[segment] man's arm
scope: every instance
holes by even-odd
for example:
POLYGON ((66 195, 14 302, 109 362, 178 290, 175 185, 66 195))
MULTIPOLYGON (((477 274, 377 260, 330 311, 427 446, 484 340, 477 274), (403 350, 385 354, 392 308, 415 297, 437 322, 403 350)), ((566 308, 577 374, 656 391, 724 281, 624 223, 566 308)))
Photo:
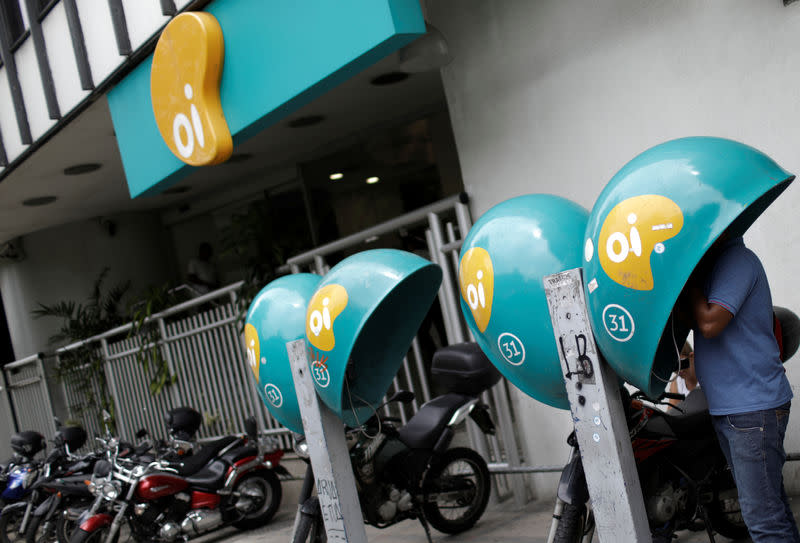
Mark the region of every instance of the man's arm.
POLYGON ((699 286, 694 286, 691 291, 691 298, 693 313, 697 327, 701 334, 706 338, 711 338, 715 337, 721 333, 732 319, 734 315, 725 308, 720 305, 713 303, 709 303, 699 286))

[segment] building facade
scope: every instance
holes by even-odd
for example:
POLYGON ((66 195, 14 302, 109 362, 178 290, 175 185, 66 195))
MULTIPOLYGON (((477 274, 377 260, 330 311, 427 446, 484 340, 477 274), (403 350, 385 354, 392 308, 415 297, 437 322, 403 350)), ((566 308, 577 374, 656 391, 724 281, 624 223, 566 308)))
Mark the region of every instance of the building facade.
MULTIPOLYGON (((421 7, 426 21, 440 31, 450 53, 444 65, 415 72, 402 83, 383 87, 370 83, 385 73, 403 72, 402 60, 392 53, 260 130, 253 138, 235 141, 234 154, 251 155, 242 161, 195 172, 174 185, 192 187, 188 192, 130 198, 105 96, 149 56, 159 31, 176 13, 213 4, 151 0, 56 0, 3 0, 0 81, 0 210, 0 242, 21 239, 27 258, 0 263, 0 287, 16 357, 40 351, 54 325, 29 318, 36 303, 82 294, 105 265, 120 279, 126 270, 154 282, 179 277, 197 242, 217 236, 218 226, 257 194, 296 192, 296 203, 314 192, 291 184, 298 176, 311 178, 333 172, 333 164, 358 149, 383 157, 436 151, 438 195, 454 194, 462 187, 470 196, 473 219, 504 199, 541 191, 567 197, 589 209, 609 179, 632 157, 658 143, 682 136, 707 135, 736 139, 764 151, 790 172, 800 171, 795 142, 800 141, 800 103, 797 99, 794 38, 800 25, 800 5, 750 0, 645 3, 625 0, 586 3, 579 0, 483 2, 476 0, 424 0, 421 7), (64 175, 66 167, 100 163, 101 169, 81 176, 64 175), (59 199, 44 207, 23 206, 22 201, 53 196, 59 199), (313 123, 298 134, 285 126, 287 119, 313 123), (102 219, 119 225, 112 238, 102 219), (422 117, 426 127, 413 126, 422 117)), ((775 304, 800 309, 800 295, 794 287, 796 231, 793 212, 800 197, 792 186, 747 232, 746 241, 764 261, 775 304)), ((526 456, 534 465, 565 462, 569 415, 520 394, 514 394, 526 456)), ((321 224, 336 224, 339 231, 310 226, 308 243, 319 244, 362 227, 353 210, 375 207, 363 192, 345 191, 338 198, 351 222, 323 219, 338 209, 320 202, 315 209, 321 224)), ((387 191, 375 220, 406 210, 391 203, 405 200, 412 208, 420 185, 409 193, 387 191)), ((531 476, 533 493, 542 496, 555 491, 554 475, 531 476)), ((800 492, 800 470, 790 462, 784 474, 789 491, 800 492)), ((785 439, 788 452, 800 450, 795 418, 785 439)), ((800 372, 791 360, 785 367, 794 388, 800 383, 800 372)))

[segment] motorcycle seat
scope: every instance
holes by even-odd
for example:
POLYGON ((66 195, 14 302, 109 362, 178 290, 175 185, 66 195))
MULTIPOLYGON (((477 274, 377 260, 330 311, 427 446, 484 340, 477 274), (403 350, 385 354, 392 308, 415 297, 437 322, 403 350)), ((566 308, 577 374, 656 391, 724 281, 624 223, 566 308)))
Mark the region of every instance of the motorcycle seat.
POLYGON ((174 463, 170 466, 177 469, 179 475, 186 477, 197 473, 225 448, 238 439, 236 436, 227 436, 208 443, 201 447, 200 450, 180 463, 174 463))
POLYGON ((670 412, 665 414, 665 419, 667 423, 678 438, 689 439, 701 439, 710 435, 715 435, 711 419, 711 415, 709 413, 707 400, 701 388, 694 388, 686 397, 685 400, 677 405, 683 412, 670 412))
POLYGON ((412 449, 432 449, 435 445, 455 412, 460 407, 474 398, 459 394, 450 393, 436 398, 422 405, 418 412, 410 419, 406 425, 398 430, 398 436, 401 442, 412 449))
POLYGON ((711 416, 708 411, 675 415, 665 414, 664 417, 668 425, 679 439, 698 439, 709 436, 715 435, 712 423, 711 416))
POLYGON ((227 471, 227 463, 220 461, 213 461, 198 472, 190 476, 186 477, 186 481, 194 487, 205 489, 215 490, 222 487, 227 471))

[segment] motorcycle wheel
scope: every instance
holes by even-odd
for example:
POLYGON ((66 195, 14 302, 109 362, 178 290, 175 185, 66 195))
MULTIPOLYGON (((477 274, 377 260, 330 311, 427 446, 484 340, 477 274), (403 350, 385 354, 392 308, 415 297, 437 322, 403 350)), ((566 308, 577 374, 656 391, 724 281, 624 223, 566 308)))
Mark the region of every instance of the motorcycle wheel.
MULTIPOLYGON (((104 542, 110 530, 110 526, 103 526, 105 527, 90 532, 80 529, 75 530, 68 543, 100 543, 104 542)), ((114 538, 112 542, 116 543, 119 539, 119 531, 114 538)))
POLYGON ((327 535, 324 527, 318 500, 315 498, 310 498, 310 500, 315 500, 314 507, 315 510, 313 514, 302 514, 293 538, 291 543, 327 543, 327 535))
POLYGON ((14 543, 24 541, 24 534, 20 534, 19 532, 25 513, 25 507, 15 507, 9 506, 4 508, 0 517, 0 543, 14 543))
POLYGON ((245 515, 243 519, 233 523, 236 528, 246 530, 264 525, 274 516, 281 502, 282 492, 280 481, 272 470, 261 470, 243 477, 234 487, 233 496, 245 496, 250 498, 254 501, 254 505, 245 515))
POLYGON ((485 461, 477 452, 467 448, 454 448, 448 450, 436 460, 427 473, 423 485, 424 495, 423 512, 429 524, 439 531, 448 534, 460 533, 472 527, 485 511, 491 490, 489 471, 485 461))
POLYGON ((713 491, 713 500, 707 509, 709 520, 713 529, 721 535, 731 539, 743 539, 749 537, 749 532, 741 514, 738 496, 738 491, 731 473, 727 471, 716 478, 713 491))
POLYGON ((584 533, 584 527, 586 519, 586 508, 584 504, 578 505, 569 504, 565 503, 560 517, 554 539, 554 543, 580 543, 584 533))
POLYGON ((77 527, 76 522, 71 520, 67 519, 63 513, 59 511, 49 521, 43 516, 32 516, 25 538, 26 543, 69 543, 72 533, 77 527))

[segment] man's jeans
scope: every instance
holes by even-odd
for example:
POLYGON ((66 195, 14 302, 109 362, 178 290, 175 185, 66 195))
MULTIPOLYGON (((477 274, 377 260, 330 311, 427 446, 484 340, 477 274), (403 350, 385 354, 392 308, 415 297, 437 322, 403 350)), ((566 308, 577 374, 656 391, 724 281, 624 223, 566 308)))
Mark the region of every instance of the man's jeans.
POLYGON ((789 416, 790 402, 774 409, 713 417, 713 423, 723 451, 732 469, 737 486, 742 514, 754 542, 800 543, 800 535, 794 520, 783 485, 782 469, 786 458, 783 443, 789 416))

